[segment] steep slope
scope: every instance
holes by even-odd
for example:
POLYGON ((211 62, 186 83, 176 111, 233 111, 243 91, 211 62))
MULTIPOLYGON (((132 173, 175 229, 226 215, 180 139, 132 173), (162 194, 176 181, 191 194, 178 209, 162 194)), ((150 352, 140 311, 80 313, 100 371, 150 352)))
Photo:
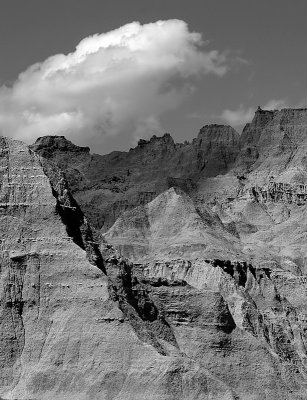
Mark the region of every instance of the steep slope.
MULTIPOLYGON (((22 143, 1 138, 1 311, 2 315, 1 322, 1 391, 4 398, 46 398, 48 392, 65 386, 71 379, 81 377, 80 369, 60 371, 57 365, 69 365, 80 351, 81 342, 86 342, 91 346, 96 341, 89 341, 88 333, 80 330, 82 323, 95 327, 94 316, 97 312, 97 308, 90 306, 94 303, 101 304, 108 301, 107 282, 102 272, 88 261, 84 250, 74 243, 74 238, 68 235, 57 209, 65 206, 57 203, 48 180, 36 156, 22 143), (76 319, 76 307, 81 304, 84 305, 76 319)), ((90 371, 85 367, 82 376, 87 377, 90 371)), ((72 392, 77 390, 71 387, 72 392)))
POLYGON ((180 189, 171 188, 147 204, 126 212, 121 216, 104 236, 108 242, 115 246, 123 256, 137 262, 152 260, 166 261, 182 257, 190 259, 203 258, 214 258, 221 257, 225 259, 235 259, 240 258, 240 244, 238 239, 227 231, 217 216, 212 213, 208 208, 197 209, 189 196, 180 189))
POLYGON ((233 391, 225 384, 208 372, 198 360, 194 360, 180 351, 173 331, 149 295, 146 285, 136 284, 131 275, 132 266, 118 256, 105 244, 102 249, 103 258, 85 218, 69 192, 62 174, 46 161, 40 159, 22 143, 1 137, 0 142, 0 219, 1 258, 0 287, 1 302, 0 347, 1 351, 0 374, 0 394, 3 399, 62 399, 126 399, 235 399, 233 391))
POLYGON ((247 154, 250 154, 250 164, 247 171, 254 173, 251 177, 254 183, 263 183, 271 176, 276 177, 285 183, 302 183, 307 180, 306 167, 307 133, 307 109, 283 109, 280 111, 269 111, 258 109, 252 122, 245 127, 241 136, 240 141, 242 149, 242 153, 239 157, 238 161, 244 160, 247 154))
POLYGON ((226 172, 233 163, 238 152, 237 144, 240 136, 233 128, 220 125, 210 125, 202 128, 197 138, 190 143, 176 144, 168 133, 161 137, 154 136, 149 140, 140 140, 137 147, 132 149, 128 152, 116 152, 103 156, 89 153, 89 149, 76 146, 61 136, 39 138, 31 148, 39 154, 53 162, 64 170, 72 192, 93 226, 107 230, 124 211, 149 202, 159 194, 173 186, 178 187, 188 192, 195 190, 195 182, 199 174, 210 176, 226 172))
MULTIPOLYGON (((106 256, 108 263, 107 272, 113 297, 139 337, 162 354, 178 351, 195 364, 188 364, 190 369, 212 373, 230 389, 231 395, 241 399, 306 399, 307 318, 306 261, 307 163, 307 109, 263 110, 259 107, 252 122, 245 127, 240 137, 232 128, 219 125, 204 126, 193 143, 175 144, 169 135, 147 141, 141 140, 136 148, 126 153, 115 152, 105 156, 90 155, 88 149, 80 149, 60 137, 40 138, 32 148, 63 169, 85 213, 104 234, 105 238, 123 255, 134 261, 134 265, 127 264, 117 255, 106 256)), ((171 386, 176 400, 175 386, 171 386)))
MULTIPOLYGON (((306 356, 306 280, 301 269, 291 260, 289 249, 302 261, 305 257, 298 252, 298 243, 305 255, 305 245, 298 239, 306 229, 305 225, 297 225, 296 230, 290 225, 279 224, 272 226, 272 219, 261 221, 261 211, 255 212, 251 206, 255 200, 245 207, 250 222, 258 223, 256 231, 244 240, 241 232, 241 241, 230 233, 216 216, 206 208, 198 210, 185 193, 171 189, 145 206, 123 214, 104 236, 111 243, 124 255, 136 260, 138 279, 152 286, 151 292, 159 305, 163 308, 168 320, 172 322, 178 343, 197 359, 199 352, 206 355, 206 367, 215 371, 223 381, 235 388, 238 394, 246 398, 250 395, 254 398, 274 398, 277 389, 270 381, 280 375, 284 391, 291 390, 288 394, 277 394, 282 398, 299 398, 306 390, 305 380, 306 376, 305 362, 306 356), (280 247, 289 233, 287 227, 292 229, 294 237, 284 249, 280 247), (224 343, 219 350, 223 355, 223 362, 216 350, 216 338, 224 343), (222 304, 230 311, 228 315, 221 316, 222 304), (266 371, 265 375, 256 376, 261 363, 261 371, 266 371), (276 363, 268 358, 268 354, 274 354, 276 363), (227 324, 223 329, 219 324, 221 320, 227 324), (201 325, 202 317, 206 320, 205 326, 201 325), (226 334, 222 340, 220 329, 226 334), (261 362, 254 353, 261 354, 261 362), (208 333, 208 326, 212 326, 212 332, 208 333), (279 239, 279 249, 274 248, 279 239), (259 388, 255 382, 261 382, 259 388), (240 378, 245 372, 245 379, 240 378), (249 387, 251 381, 254 387, 249 387)), ((260 210, 262 205, 256 202, 260 210)), ((292 218, 297 221, 297 215, 292 218)))

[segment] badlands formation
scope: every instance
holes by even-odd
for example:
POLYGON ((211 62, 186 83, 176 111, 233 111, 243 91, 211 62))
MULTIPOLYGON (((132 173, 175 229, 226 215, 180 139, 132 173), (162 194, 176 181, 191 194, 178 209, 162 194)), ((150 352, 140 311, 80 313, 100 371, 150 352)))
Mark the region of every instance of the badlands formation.
POLYGON ((0 243, 1 247, 0 398, 10 400, 307 400, 307 109, 288 109, 268 111, 259 108, 250 124, 246 125, 241 135, 227 125, 205 125, 191 143, 176 144, 169 134, 144 140, 128 152, 114 152, 103 156, 90 153, 90 148, 76 146, 62 136, 41 137, 31 146, 6 138, 0 138, 0 243))

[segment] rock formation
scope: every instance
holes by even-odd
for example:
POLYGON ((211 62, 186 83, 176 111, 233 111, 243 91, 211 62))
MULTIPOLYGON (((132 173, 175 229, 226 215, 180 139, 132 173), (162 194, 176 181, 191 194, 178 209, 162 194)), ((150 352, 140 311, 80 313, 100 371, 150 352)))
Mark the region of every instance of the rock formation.
POLYGON ((120 257, 110 246, 102 243, 99 250, 97 240, 78 205, 72 197, 62 173, 47 161, 39 157, 24 144, 1 137, 1 209, 1 313, 0 340, 1 355, 0 372, 1 383, 0 394, 3 399, 145 399, 183 399, 194 398, 235 399, 234 391, 217 376, 204 367, 200 361, 192 359, 180 349, 173 330, 162 311, 155 303, 148 286, 137 281, 131 264, 120 257))
POLYGON ((252 122, 245 127, 241 136, 231 127, 219 125, 205 125, 191 143, 176 144, 169 134, 144 140, 128 152, 115 152, 103 156, 90 153, 89 148, 76 146, 61 136, 41 137, 29 148, 21 143, 3 137, 0 142, 0 215, 2 222, 0 230, 1 256, 0 395, 3 399, 156 400, 229 400, 307 400, 307 249, 306 245, 307 219, 307 109, 263 110, 259 107, 252 122))
POLYGON ((113 152, 104 156, 89 153, 87 148, 77 147, 63 137, 47 137, 39 138, 31 148, 40 155, 47 158, 64 170, 71 190, 76 200, 81 204, 83 209, 92 225, 104 231, 111 227, 122 212, 147 203, 152 200, 158 195, 174 185, 189 192, 194 190, 194 183, 199 175, 211 176, 228 171, 238 153, 238 145, 239 135, 232 127, 219 125, 210 125, 202 128, 197 138, 190 143, 176 144, 168 133, 161 137, 154 136, 149 140, 140 140, 137 147, 132 149, 128 152, 113 152))

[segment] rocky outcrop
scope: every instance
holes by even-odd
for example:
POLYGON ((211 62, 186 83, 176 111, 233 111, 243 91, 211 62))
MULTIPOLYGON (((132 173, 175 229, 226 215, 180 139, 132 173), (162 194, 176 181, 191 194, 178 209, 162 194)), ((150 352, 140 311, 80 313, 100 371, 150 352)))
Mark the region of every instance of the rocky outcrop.
POLYGON ((197 138, 192 141, 192 144, 195 148, 200 149, 198 156, 200 164, 199 169, 206 176, 214 176, 225 173, 234 162, 239 151, 239 134, 230 126, 219 125, 213 124, 215 125, 205 125, 200 131, 197 138))
POLYGON ((217 216, 212 213, 205 205, 197 207, 186 193, 179 189, 172 188, 157 197, 152 201, 144 206, 136 208, 123 214, 104 236, 106 240, 117 248, 124 257, 136 262, 152 259, 159 260, 167 260, 182 255, 190 259, 222 256, 227 257, 236 257, 240 252, 240 246, 238 238, 229 233, 228 229, 223 225, 217 216))
POLYGON ((105 235, 106 239, 120 250, 121 254, 137 261, 133 268, 137 281, 148 287, 152 297, 166 319, 173 326, 174 335, 180 348, 197 358, 199 352, 206 355, 206 361, 202 360, 205 368, 215 372, 221 379, 235 389, 239 397, 270 398, 299 398, 301 390, 305 390, 304 382, 306 374, 305 364, 306 350, 305 319, 303 310, 305 302, 306 281, 300 277, 303 272, 293 263, 279 261, 270 263, 266 253, 264 258, 257 257, 253 260, 243 247, 236 247, 237 242, 234 237, 230 247, 229 231, 218 218, 204 208, 197 210, 186 194, 171 189, 155 199, 144 208, 136 208, 133 212, 125 213, 105 235), (258 370, 271 372, 265 376, 252 377, 258 370), (250 370, 250 376, 242 382, 238 377, 250 370), (194 233, 198 238, 198 243, 203 239, 202 247, 195 246, 194 233), (276 380, 277 374, 281 379, 272 390, 272 380, 276 380), (212 258, 223 254, 231 259, 212 258), (253 380, 253 388, 249 387, 248 380, 253 380), (194 345, 189 339, 193 331, 194 345), (223 344, 216 345, 216 338, 223 344), (262 384, 255 387, 255 381, 262 384), (293 292, 293 285, 298 289, 293 292), (236 342, 240 336, 240 344, 236 342), (244 364, 244 372, 240 368, 244 364), (236 345, 242 350, 241 354, 236 345), (236 359, 232 359, 234 352, 236 359), (257 357, 261 354, 261 360, 257 357))
POLYGON ((253 180, 263 184, 272 176, 276 177, 282 175, 281 181, 287 183, 306 183, 306 178, 305 157, 307 142, 306 138, 307 122, 307 109, 303 108, 301 109, 283 109, 279 111, 276 110, 271 112, 260 110, 256 112, 253 122, 245 128, 242 134, 240 142, 242 153, 238 158, 237 165, 249 172, 253 174, 253 180), (246 165, 245 158, 247 153, 256 155, 250 158, 246 165))
POLYGON ((273 202, 290 203, 288 204, 294 203, 298 205, 302 205, 306 203, 307 199, 307 185, 302 184, 298 185, 292 185, 288 183, 276 182, 271 182, 263 187, 255 186, 250 189, 250 193, 257 201, 266 202, 273 202))
POLYGON ((251 123, 247 123, 244 128, 240 137, 240 143, 242 148, 256 146, 258 143, 262 132, 278 113, 278 110, 270 111, 272 110, 264 110, 259 107, 256 111, 253 119, 251 123))
MULTIPOLYGON (((88 314, 85 319, 91 328, 79 341, 88 340, 88 351, 94 352, 94 360, 81 353, 86 366, 84 377, 75 372, 60 387, 50 383, 50 394, 41 388, 29 394, 63 399, 63 387, 67 387, 65 395, 82 391, 80 398, 152 399, 270 399, 301 400, 306 398, 307 249, 305 244, 307 225, 306 183, 307 109, 263 110, 259 107, 252 122, 245 127, 240 137, 230 126, 205 125, 191 143, 176 144, 169 134, 141 141, 128 152, 116 152, 102 156, 89 153, 88 149, 79 149, 61 137, 42 139, 31 148, 42 156, 40 164, 51 182, 55 213, 71 244, 84 254, 89 266, 98 270, 103 284, 104 301, 94 300, 94 307, 83 306, 101 328, 92 324, 88 314), (96 227, 91 229, 82 212, 96 227), (65 177, 58 173, 55 165, 63 169, 65 177), (82 390, 74 383, 82 378, 82 390)), ((6 332, 10 332, 14 324, 16 340, 9 339, 4 343, 13 343, 11 353, 5 353, 6 364, 18 371, 19 360, 23 360, 29 329, 24 323, 24 313, 27 307, 22 287, 26 279, 25 261, 12 258, 7 288, 15 284, 15 292, 6 289, 6 300, 11 307, 5 318, 6 332)), ((78 371, 80 355, 68 363, 49 366, 48 353, 59 352, 58 347, 73 348, 75 344, 60 345, 65 339, 51 331, 58 341, 54 347, 44 347, 43 365, 37 358, 32 364, 53 376, 58 367, 65 365, 63 379, 67 379, 67 371, 78 371)), ((22 393, 32 382, 30 377, 23 376, 13 393, 22 393)), ((4 213, 11 210, 14 201, 4 193, 1 201, 4 213)), ((59 268, 58 279, 66 275, 59 268)), ((79 333, 81 315, 76 320, 79 333)), ((75 329, 68 325, 69 332, 75 329)))
POLYGON ((88 154, 90 151, 89 147, 81 147, 74 144, 63 136, 45 136, 37 139, 34 145, 31 146, 31 149, 36 152, 41 154, 44 158, 51 158, 55 152, 60 152, 83 153, 88 154))
POLYGON ((3 398, 46 398, 48 392, 60 387, 69 377, 64 372, 60 380, 56 366, 69 361, 64 359, 65 352, 61 354, 61 339, 69 345, 73 345, 75 328, 81 327, 80 322, 91 324, 91 313, 87 317, 81 312, 78 318, 73 315, 77 304, 83 303, 86 309, 94 301, 100 302, 100 290, 104 291, 107 298, 106 281, 101 270, 89 263, 86 252, 74 243, 74 237, 66 232, 69 224, 65 227, 58 212, 57 200, 37 156, 22 143, 1 138, 1 232, 1 330, 0 341, 2 360, 0 368, 1 384, 1 394, 3 398), (70 333, 58 334, 66 327, 70 333))
POLYGON ((187 356, 179 346, 172 327, 150 293, 148 286, 138 281, 129 262, 124 260, 107 244, 98 245, 97 240, 78 205, 72 197, 62 174, 47 161, 40 158, 20 142, 0 138, 0 179, 1 212, 0 245, 1 268, 0 275, 1 316, 0 333, 0 394, 2 399, 92 399, 188 399, 236 399, 235 391, 206 369, 202 363, 187 356))
POLYGON ((88 149, 75 146, 61 136, 52 136, 38 139, 31 148, 42 156, 53 162, 63 170, 72 192, 93 226, 106 231, 123 212, 150 201, 156 196, 171 187, 178 187, 188 192, 194 192, 199 173, 206 176, 213 176, 226 173, 234 161, 238 150, 239 135, 232 127, 218 125, 210 125, 202 128, 197 138, 190 143, 176 144, 170 135, 166 134, 161 137, 154 136, 149 140, 140 140, 137 146, 128 152, 116 152, 103 156, 88 153, 88 149))
POLYGON ((279 292, 282 285, 276 283, 285 280, 282 271, 273 270, 268 267, 256 268, 243 262, 234 262, 218 259, 201 261, 174 260, 166 263, 158 262, 136 265, 134 269, 138 280, 150 287, 151 295, 173 328, 178 345, 182 349, 191 357, 200 360, 205 367, 216 374, 225 382, 235 389, 238 398, 296 398, 300 398, 301 390, 305 390, 305 363, 306 353, 305 320, 284 296, 285 291, 279 292), (251 380, 254 386, 250 387, 251 380))

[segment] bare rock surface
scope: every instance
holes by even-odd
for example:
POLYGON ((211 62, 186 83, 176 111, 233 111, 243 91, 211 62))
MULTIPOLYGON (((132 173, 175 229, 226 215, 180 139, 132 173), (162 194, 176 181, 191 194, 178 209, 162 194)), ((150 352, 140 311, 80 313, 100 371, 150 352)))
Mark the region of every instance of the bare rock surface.
POLYGON ((3 376, 7 379, 2 391, 3 398, 28 399, 193 399, 292 400, 307 399, 307 311, 306 244, 307 190, 307 109, 263 110, 259 108, 240 136, 231 126, 205 125, 191 143, 176 144, 169 134, 139 141, 138 146, 128 152, 115 152, 100 157, 58 136, 39 138, 31 148, 39 157, 20 144, 4 139, 1 162, 15 172, 16 185, 4 167, 1 190, 3 219, 3 254, 8 251, 1 270, 3 297, 3 376), (23 163, 36 167, 44 183, 40 190, 35 185, 42 181, 19 172, 23 163), (50 295, 35 292, 37 278, 41 285, 50 283, 50 295), (55 256, 44 261, 43 257, 49 250, 55 256), (39 237, 52 238, 51 243, 46 239, 39 245, 39 237), (60 292, 57 284, 69 285, 60 292), (38 256, 32 261, 33 248, 38 256))
POLYGON ((64 170, 71 190, 76 200, 80 203, 90 222, 94 226, 106 231, 124 211, 149 202, 159 194, 173 186, 178 187, 188 192, 195 190, 195 181, 200 173, 210 176, 226 172, 233 163, 238 152, 238 145, 239 135, 234 129, 228 126, 216 125, 202 127, 197 138, 190 143, 176 144, 170 135, 166 134, 161 137, 154 136, 149 140, 140 140, 137 147, 132 149, 128 152, 114 152, 103 156, 95 154, 91 155, 86 148, 77 147, 61 136, 39 138, 31 148, 42 156, 46 157, 64 170))
POLYGON ((135 262, 148 260, 167 261, 175 258, 185 257, 189 259, 221 257, 225 259, 239 258, 241 245, 239 239, 229 232, 222 223, 218 216, 205 206, 197 207, 189 196, 181 190, 173 187, 161 194, 149 203, 126 212, 119 218, 104 236, 107 241, 111 243, 126 257, 135 262))
POLYGON ((136 284, 132 274, 132 266, 107 245, 103 245, 100 251, 91 229, 77 204, 71 196, 61 172, 40 158, 23 143, 1 137, 0 172, 0 209, 1 271, 0 275, 1 313, 0 336, 0 396, 4 399, 32 400, 57 399, 123 399, 236 399, 235 391, 199 361, 184 353, 178 344, 173 330, 152 298, 146 285, 136 284))

